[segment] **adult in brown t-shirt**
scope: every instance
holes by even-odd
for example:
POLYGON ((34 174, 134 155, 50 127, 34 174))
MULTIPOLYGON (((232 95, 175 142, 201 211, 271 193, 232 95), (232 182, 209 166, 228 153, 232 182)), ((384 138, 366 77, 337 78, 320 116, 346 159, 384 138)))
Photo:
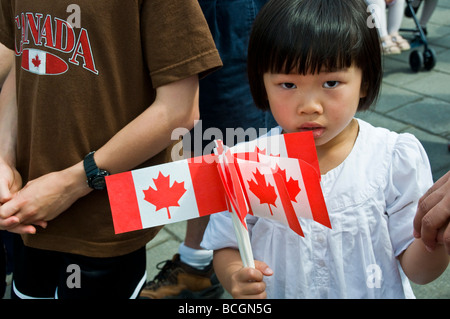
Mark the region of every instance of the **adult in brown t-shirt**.
POLYGON ((87 184, 83 159, 94 150, 94 161, 99 168, 114 173, 163 162, 173 129, 180 127, 191 128, 198 115, 198 79, 222 64, 201 11, 196 0, 78 1, 76 6, 69 1, 15 1, 1 0, 0 23, 0 42, 16 52, 16 65, 9 84, 3 90, 0 111, 9 116, 0 117, 0 172, 5 172, 0 178, 0 228, 21 233, 25 247, 18 254, 18 268, 14 275, 14 293, 20 297, 52 297, 56 292, 46 284, 49 275, 60 278, 51 280, 59 297, 114 296, 130 297, 145 275, 145 244, 154 237, 159 228, 115 235, 106 190, 93 190, 87 184), (84 277, 85 273, 95 273, 97 266, 103 269, 116 268, 112 279, 84 277), (75 279, 71 285, 63 280, 71 274, 70 269, 75 274, 79 266, 82 275, 79 288, 75 279), (25 186, 17 193, 9 191, 20 184, 19 174, 25 186), (62 258, 67 261, 59 267, 49 265, 62 258), (135 273, 133 278, 127 279, 127 273, 135 273), (75 256, 79 259, 71 259, 66 256, 75 256))

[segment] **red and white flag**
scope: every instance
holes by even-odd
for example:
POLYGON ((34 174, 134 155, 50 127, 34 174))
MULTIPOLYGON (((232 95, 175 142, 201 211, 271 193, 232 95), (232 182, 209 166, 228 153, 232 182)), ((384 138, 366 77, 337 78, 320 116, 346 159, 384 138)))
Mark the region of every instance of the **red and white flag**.
MULTIPOLYGON (((320 172, 316 150, 313 136, 311 132, 300 132, 298 133, 293 133, 269 136, 244 143, 242 143, 230 148, 231 153, 235 154, 238 153, 249 153, 255 155, 254 153, 272 156, 300 159, 312 166, 316 172, 320 182, 320 172)), ((250 157, 249 160, 256 160, 250 157)))
POLYGON ((107 187, 113 219, 116 234, 120 233, 177 222, 228 210, 225 198, 225 193, 214 161, 209 158, 202 160, 195 158, 189 160, 183 160, 117 174, 106 177, 107 187))
POLYGON ((56 75, 64 73, 68 70, 68 66, 66 62, 57 56, 53 54, 41 50, 35 49, 24 49, 22 54, 22 58, 21 67, 25 70, 40 75, 56 75))
POLYGON ((330 222, 324 199, 321 192, 319 179, 315 170, 312 166, 301 160, 291 158, 260 155, 258 162, 248 161, 237 159, 237 162, 244 187, 247 201, 249 204, 249 213, 256 216, 276 220, 288 226, 302 237, 304 235, 299 222, 300 218, 312 219, 325 226, 331 228, 330 222))
POLYGON ((105 177, 116 234, 190 219, 229 210, 228 203, 233 205, 242 220, 247 213, 278 220, 288 225, 299 234, 303 236, 298 217, 311 218, 327 227, 331 227, 320 187, 320 173, 312 134, 304 133, 292 133, 261 138, 253 142, 243 143, 228 150, 225 156, 209 155, 145 168, 105 177))

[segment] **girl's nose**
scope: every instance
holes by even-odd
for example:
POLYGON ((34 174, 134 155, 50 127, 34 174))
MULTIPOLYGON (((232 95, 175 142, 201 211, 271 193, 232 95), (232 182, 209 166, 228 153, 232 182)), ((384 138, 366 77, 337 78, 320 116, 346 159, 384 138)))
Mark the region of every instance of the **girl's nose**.
POLYGON ((322 114, 323 112, 323 108, 319 98, 315 95, 311 93, 305 92, 303 92, 299 98, 297 109, 298 114, 315 114, 313 113, 322 114))

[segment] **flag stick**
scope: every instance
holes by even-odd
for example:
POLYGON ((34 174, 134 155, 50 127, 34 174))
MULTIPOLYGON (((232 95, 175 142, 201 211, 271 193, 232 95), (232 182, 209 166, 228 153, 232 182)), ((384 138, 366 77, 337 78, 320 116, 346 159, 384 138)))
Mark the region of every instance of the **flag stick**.
MULTIPOLYGON (((255 268, 255 265, 249 235, 245 219, 241 222, 236 212, 234 206, 229 202, 231 201, 226 197, 228 208, 232 216, 232 220, 235 233, 242 262, 244 267, 248 267, 255 268)), ((222 140, 215 140, 216 147, 214 150, 215 156, 222 156, 222 161, 219 161, 219 173, 221 173, 221 178, 225 188, 227 188, 223 165, 227 162, 226 156, 223 156, 225 149, 222 140)))
MULTIPOLYGON (((255 268, 254 258, 253 256, 251 244, 249 236, 248 230, 242 223, 237 215, 233 206, 231 204, 232 208, 232 218, 234 229, 236 236, 241 257, 244 267, 248 267, 255 268)), ((245 224, 245 218, 244 221, 245 224)))

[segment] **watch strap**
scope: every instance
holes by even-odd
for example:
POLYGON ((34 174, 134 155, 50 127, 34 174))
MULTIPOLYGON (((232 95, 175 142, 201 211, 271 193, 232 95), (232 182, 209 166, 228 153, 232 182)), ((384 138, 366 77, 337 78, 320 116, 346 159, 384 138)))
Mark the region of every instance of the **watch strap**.
POLYGON ((86 175, 88 179, 93 177, 97 175, 99 173, 99 169, 96 164, 94 159, 94 155, 95 151, 93 151, 86 155, 83 162, 86 175))
POLYGON ((94 159, 94 155, 95 151, 93 151, 86 155, 83 162, 84 167, 87 178, 87 182, 88 186, 96 190, 104 190, 106 187, 105 180, 105 176, 110 175, 108 171, 100 169, 96 164, 94 159))

